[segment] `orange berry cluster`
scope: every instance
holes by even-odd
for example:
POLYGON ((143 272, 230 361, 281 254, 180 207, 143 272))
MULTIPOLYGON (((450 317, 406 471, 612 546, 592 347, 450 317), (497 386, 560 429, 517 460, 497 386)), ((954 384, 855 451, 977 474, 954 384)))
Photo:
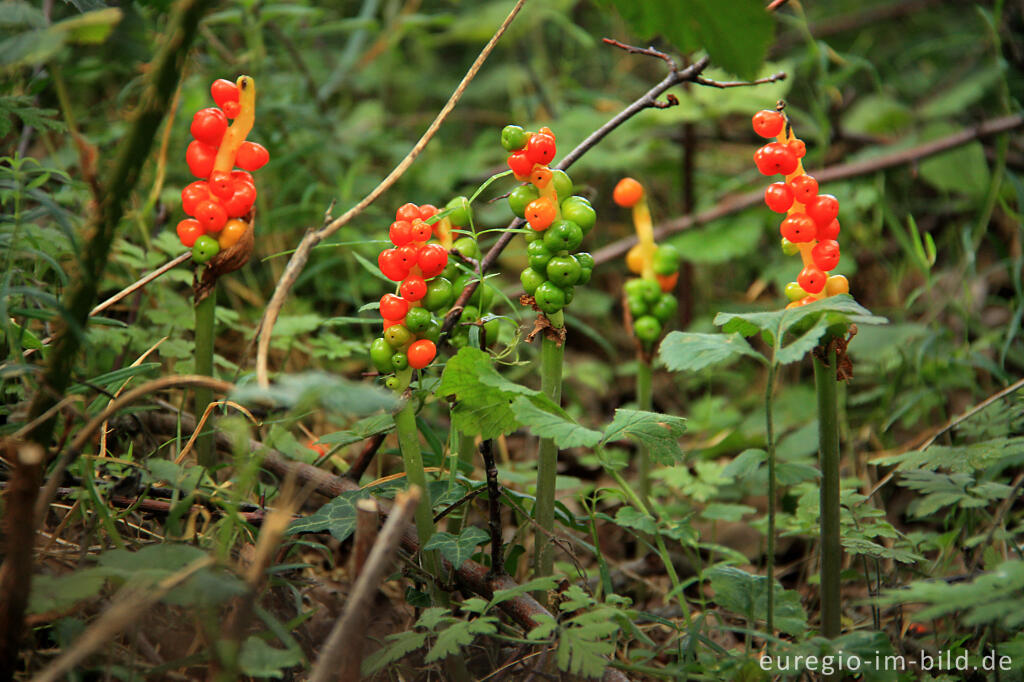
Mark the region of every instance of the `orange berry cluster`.
MULTIPOLYGON (((243 106, 238 85, 220 78, 211 85, 211 93, 217 106, 199 110, 194 116, 189 130, 194 138, 186 150, 186 160, 191 173, 199 179, 182 189, 182 208, 190 218, 178 222, 177 233, 183 245, 193 249, 193 259, 198 262, 206 262, 221 250, 233 246, 249 227, 243 219, 251 210, 257 195, 251 171, 258 170, 269 161, 269 152, 257 143, 245 141, 253 120, 252 101, 243 106), (228 119, 238 119, 229 128, 228 119)), ((238 83, 246 82, 248 88, 255 88, 251 78, 242 76, 238 83)))
POLYGON ((778 174, 786 175, 785 182, 772 183, 765 191, 765 202, 772 211, 787 214, 780 225, 782 249, 788 255, 801 254, 803 265, 796 282, 790 282, 785 288, 785 293, 790 302, 787 307, 801 306, 821 298, 849 292, 849 282, 845 276, 828 274, 840 261, 840 249, 837 240, 840 230, 838 218, 839 202, 833 195, 819 194, 818 181, 804 172, 801 160, 807 151, 804 142, 795 138, 784 114, 780 111, 762 110, 754 115, 752 121, 754 131, 763 138, 777 138, 757 150, 754 155, 754 161, 760 172, 767 176, 778 174))

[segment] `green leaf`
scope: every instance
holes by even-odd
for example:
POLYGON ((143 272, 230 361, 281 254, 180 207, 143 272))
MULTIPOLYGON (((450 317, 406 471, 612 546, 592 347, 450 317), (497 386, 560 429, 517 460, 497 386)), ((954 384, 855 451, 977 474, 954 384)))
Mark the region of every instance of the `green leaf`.
POLYGON ((96 596, 103 589, 110 572, 99 567, 81 569, 58 576, 45 574, 35 575, 32 581, 28 609, 29 613, 42 613, 50 611, 64 611, 79 601, 96 596))
POLYGON ((621 408, 616 411, 612 422, 604 431, 603 444, 627 438, 637 441, 647 448, 649 454, 655 461, 667 465, 678 463, 684 456, 678 441, 686 430, 684 418, 651 412, 621 408))
POLYGON ((722 472, 722 477, 734 480, 746 478, 754 474, 767 459, 767 454, 764 450, 758 449, 747 449, 742 452, 729 463, 722 472))
POLYGON ((387 433, 394 429, 394 417, 389 414, 381 414, 365 418, 357 422, 349 429, 334 432, 321 436, 317 441, 318 443, 339 446, 349 445, 366 439, 378 434, 387 433))
POLYGON ((519 425, 514 412, 510 406, 517 395, 537 396, 539 392, 518 385, 505 379, 494 368, 489 355, 478 349, 465 347, 447 362, 437 392, 440 397, 454 396, 456 402, 452 408, 452 417, 455 428, 467 435, 479 435, 485 439, 494 438, 514 431, 519 425))
MULTIPOLYGON (((767 577, 751 574, 731 566, 716 566, 706 573, 715 594, 715 602, 736 614, 762 621, 766 621, 767 609, 767 577)), ((782 631, 794 635, 800 634, 806 626, 806 614, 801 606, 799 594, 794 591, 786 590, 776 582, 774 586, 775 626, 782 631)))
POLYGON ((744 355, 756 358, 762 362, 766 362, 765 358, 751 347, 747 341, 739 334, 724 334, 692 333, 672 331, 664 339, 660 345, 658 359, 671 371, 698 371, 710 366, 744 355))
MULTIPOLYGON (((699 265, 710 265, 725 264, 733 260, 752 254, 757 248, 764 236, 764 225, 759 221, 745 217, 715 220, 705 225, 688 230, 672 239, 670 243, 678 249, 685 261, 699 265)), ((722 91, 715 89, 706 96, 722 96, 722 91)), ((761 93, 761 105, 766 101, 761 93)), ((701 116, 707 116, 702 111, 701 116)))
POLYGON ((718 520, 736 522, 741 520, 743 516, 757 512, 756 508, 747 505, 739 504, 717 503, 710 503, 701 512, 702 517, 709 520, 718 520))
POLYGON ((518 421, 538 437, 552 439, 561 449, 576 447, 592 447, 601 441, 602 436, 600 432, 580 426, 552 403, 550 407, 555 408, 563 414, 557 414, 536 406, 530 399, 520 396, 513 401, 512 410, 518 421))
POLYGON ((623 527, 630 528, 644 534, 651 535, 657 533, 657 527, 655 519, 648 514, 637 510, 632 507, 622 507, 616 512, 615 519, 616 524, 623 527))
POLYGON ((457 571, 463 563, 475 553, 476 547, 489 539, 489 533, 479 528, 471 526, 462 530, 458 536, 442 531, 434 534, 423 547, 424 550, 439 550, 457 571))
POLYGON ((556 588, 558 584, 558 580, 552 576, 546 576, 535 578, 527 582, 508 589, 495 590, 488 605, 488 609, 505 601, 531 592, 548 591, 556 588))
POLYGON ((304 661, 301 650, 297 648, 281 649, 274 648, 258 636, 253 635, 246 639, 239 654, 238 662, 242 672, 247 675, 258 677, 284 678, 283 670, 300 664, 304 661))
POLYGON ((953 446, 930 445, 926 450, 914 451, 896 455, 883 456, 872 459, 872 464, 887 466, 895 464, 898 471, 907 471, 918 470, 931 471, 942 469, 955 473, 969 473, 985 469, 1001 463, 1014 463, 1024 456, 1024 436, 1011 438, 997 438, 969 444, 953 446))
POLYGON ((375 651, 364 660, 360 670, 364 676, 372 675, 384 669, 412 652, 422 648, 426 642, 428 634, 420 631, 411 630, 390 635, 386 639, 387 645, 375 651))
POLYGON ((288 534, 316 532, 327 530, 339 541, 343 541, 348 538, 355 529, 356 519, 356 509, 355 504, 358 500, 369 496, 369 492, 364 490, 356 490, 344 492, 323 506, 313 514, 303 519, 299 519, 290 523, 287 529, 288 534))
MULTIPOLYGON (((920 177, 936 188, 945 191, 980 198, 987 192, 990 182, 990 173, 983 146, 980 142, 972 142, 921 161, 919 165, 920 177)), ((937 138, 957 132, 959 128, 945 123, 936 123, 929 127, 925 135, 929 138, 937 138)))
POLYGON ((424 663, 430 663, 459 653, 462 648, 471 644, 476 637, 496 634, 498 619, 492 616, 483 616, 469 621, 459 620, 440 632, 434 645, 424 659, 424 663))
POLYGON ((243 404, 257 402, 300 410, 311 409, 317 406, 339 414, 355 416, 366 416, 382 410, 393 411, 399 402, 392 392, 363 382, 355 382, 345 378, 317 372, 283 375, 266 389, 254 384, 239 386, 232 392, 232 399, 243 404))
POLYGON ((618 623, 609 617, 608 609, 598 609, 585 612, 567 621, 559 630, 559 642, 556 657, 558 667, 569 674, 595 678, 601 677, 608 664, 608 659, 615 651, 615 635, 620 629, 618 623))
POLYGON ((137 551, 125 549, 110 550, 99 555, 98 566, 106 570, 108 575, 115 576, 128 580, 139 580, 155 582, 186 567, 206 554, 202 549, 188 544, 169 542, 149 545, 137 551))

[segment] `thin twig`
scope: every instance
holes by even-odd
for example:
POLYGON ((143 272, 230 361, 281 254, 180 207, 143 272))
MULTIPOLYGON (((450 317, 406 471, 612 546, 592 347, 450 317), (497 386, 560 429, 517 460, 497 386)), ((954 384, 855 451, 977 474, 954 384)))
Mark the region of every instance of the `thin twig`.
POLYGON ((359 456, 349 469, 345 474, 346 477, 357 483, 363 476, 386 437, 385 433, 375 435, 368 439, 359 456))
POLYGON ((147 274, 128 286, 96 306, 90 311, 89 315, 94 316, 135 292, 174 268, 188 261, 192 256, 191 251, 186 251, 158 268, 147 274))
POLYGON ((716 88, 723 89, 738 87, 745 87, 763 84, 767 84, 784 80, 787 76, 785 72, 777 72, 777 73, 758 79, 747 81, 719 81, 702 76, 698 76, 694 81, 698 84, 716 88))
POLYGON ((398 492, 394 506, 352 590, 341 618, 336 623, 323 646, 322 652, 309 678, 309 682, 327 682, 340 679, 344 682, 358 682, 362 647, 355 645, 365 639, 367 621, 371 613, 373 599, 386 571, 390 570, 392 560, 422 495, 421 490, 413 485, 407 492, 398 492))
POLYGON ((484 464, 486 476, 489 502, 489 530, 491 538, 491 573, 496 576, 505 574, 503 554, 502 529, 500 499, 500 489, 497 478, 498 473, 493 453, 493 440, 487 439, 481 442, 480 449, 484 464))
POLYGON ((265 387, 269 385, 267 364, 271 337, 276 320, 288 294, 308 260, 313 248, 322 241, 336 232, 364 210, 392 186, 406 171, 431 140, 446 119, 524 4, 526 0, 518 0, 505 19, 477 57, 447 102, 421 137, 401 162, 364 198, 340 217, 319 230, 307 231, 282 274, 271 298, 267 305, 258 331, 257 358, 257 379, 259 384, 265 387))

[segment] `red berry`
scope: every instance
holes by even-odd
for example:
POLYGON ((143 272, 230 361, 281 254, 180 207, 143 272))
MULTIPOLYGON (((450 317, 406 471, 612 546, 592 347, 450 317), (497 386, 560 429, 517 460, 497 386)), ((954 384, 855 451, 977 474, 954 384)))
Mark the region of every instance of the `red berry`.
POLYGON ((763 110, 754 114, 752 121, 754 131, 762 137, 769 138, 777 136, 782 130, 785 122, 785 118, 780 112, 769 110, 763 110))
POLYGON ((395 320, 383 319, 383 329, 386 330, 393 326, 404 326, 405 322, 405 318, 403 317, 400 319, 395 320))
POLYGON ((423 278, 415 275, 406 278, 400 285, 400 292, 403 298, 410 301, 418 301, 426 295, 427 290, 427 286, 423 278))
POLYGON ((395 321, 403 319, 409 310, 409 302, 402 298, 393 294, 385 294, 380 300, 380 312, 382 317, 387 320, 395 321))
POLYGON ((395 281, 400 281, 406 278, 408 275, 409 268, 403 264, 403 261, 395 249, 388 249, 381 252, 378 257, 378 264, 382 274, 390 280, 395 281))
POLYGON ((410 269, 416 265, 419 247, 411 243, 404 246, 395 248, 396 257, 396 262, 400 263, 405 269, 410 269))
POLYGON ((508 157, 508 165, 516 177, 523 178, 529 175, 533 167, 534 163, 527 155, 525 151, 520 151, 513 154, 508 157))
POLYGON ((197 238, 204 234, 204 230, 197 220, 193 219, 184 219, 178 223, 176 231, 183 245, 189 248, 193 246, 197 238))
POLYGON ((827 272, 835 268, 840 259, 840 248, 838 242, 834 240, 819 241, 812 249, 811 255, 815 265, 821 270, 827 272))
POLYGON ((754 156, 754 160, 760 172, 767 176, 778 174, 788 175, 797 168, 798 160, 786 144, 772 142, 759 149, 754 156))
POLYGON ((227 118, 232 119, 236 118, 240 113, 240 104, 237 102, 226 102, 222 107, 227 118))
POLYGON ((430 204, 426 204, 419 207, 419 218, 424 221, 426 221, 433 217, 438 211, 437 207, 430 204))
POLYGON ((215 196, 223 200, 229 198, 234 192, 234 183, 229 172, 216 171, 211 173, 209 184, 210 192, 215 196))
POLYGON ((245 141, 239 147, 236 156, 236 165, 246 171, 256 171, 263 167, 269 160, 269 153, 263 146, 253 142, 245 141))
POLYGON ((798 159, 802 159, 806 154, 806 146, 803 140, 798 139, 794 139, 788 142, 789 148, 798 159))
POLYGON ((812 265, 802 269, 798 276, 798 285, 810 294, 816 294, 821 292, 825 286, 826 280, 826 275, 819 269, 812 265))
POLYGON ((556 153, 556 143, 554 138, 550 135, 538 132, 530 137, 525 150, 526 155, 531 162, 536 164, 547 165, 554 157, 556 153))
POLYGON ((222 110, 212 107, 197 111, 194 116, 190 127, 190 131, 193 137, 202 142, 215 146, 219 145, 228 125, 226 116, 222 110))
POLYGON ((257 196, 255 186, 249 182, 235 180, 232 185, 233 191, 231 197, 222 203, 227 213, 230 218, 240 218, 246 216, 251 209, 257 196))
POLYGON ((391 224, 389 231, 389 237, 395 246, 402 246, 409 243, 412 239, 412 225, 407 221, 401 220, 397 220, 391 224))
POLYGON ((187 148, 186 155, 186 161, 189 168, 193 175, 199 178, 204 179, 208 178, 212 171, 218 148, 197 140, 193 140, 187 148))
POLYGON ((425 279, 429 279, 438 275, 444 270, 448 262, 448 252, 442 245, 434 243, 425 245, 418 253, 417 263, 425 279))
POLYGON ((412 343, 408 349, 407 355, 409 366, 415 369, 422 369, 431 363, 436 356, 436 347, 434 343, 428 339, 421 339, 412 343))
POLYGON ((826 194, 824 195, 819 195, 816 199, 806 206, 806 213, 819 225, 826 225, 830 224, 832 220, 836 219, 839 208, 839 202, 834 196, 826 194))
POLYGON ((840 232, 840 224, 838 220, 834 219, 829 224, 824 226, 818 225, 816 238, 820 241, 831 240, 837 239, 840 232))
POLYGON ((196 208, 195 217, 199 223, 207 233, 220 231, 227 221, 228 217, 224 208, 218 201, 210 199, 204 202, 200 202, 196 208))
POLYGON ((770 185, 766 188, 764 198, 767 205, 771 210, 780 213, 785 213, 792 206, 794 199, 794 195, 792 189, 785 183, 777 182, 770 185))
POLYGON ((793 190, 796 201, 804 204, 808 204, 817 196, 818 190, 818 183, 811 175, 803 174, 793 178, 789 183, 793 190))
POLYGON ((414 220, 419 218, 419 209, 414 203, 406 203, 399 208, 396 212, 396 220, 406 221, 411 223, 414 220))
POLYGON ((780 226, 780 231, 783 237, 794 243, 799 243, 808 242, 814 239, 816 234, 816 227, 812 219, 804 213, 793 213, 786 217, 782 222, 780 226))
POLYGON ((255 185, 253 176, 249 172, 242 170, 232 170, 231 175, 232 179, 236 181, 242 180, 247 182, 250 184, 255 185))
POLYGON ((194 216, 196 208, 200 202, 210 199, 210 190, 207 182, 197 181, 186 186, 182 191, 182 208, 187 215, 194 216))
POLYGON ((211 94, 215 102, 219 107, 223 108, 224 104, 228 102, 238 102, 239 98, 239 92, 235 83, 225 79, 218 79, 211 84, 211 94))
POLYGON ((432 225, 426 223, 419 219, 417 219, 412 223, 411 232, 412 240, 416 242, 426 242, 432 236, 433 230, 432 225))

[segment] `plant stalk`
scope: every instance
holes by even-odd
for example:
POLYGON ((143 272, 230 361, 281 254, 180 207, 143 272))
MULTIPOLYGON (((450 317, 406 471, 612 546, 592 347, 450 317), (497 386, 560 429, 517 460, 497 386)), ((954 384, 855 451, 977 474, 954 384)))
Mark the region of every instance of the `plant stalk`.
MULTIPOLYGON (((554 546, 550 538, 554 525, 554 509, 557 469, 558 448, 552 439, 541 438, 539 443, 536 497, 534 516, 539 527, 535 533, 534 577, 552 576, 553 568, 554 546)), ((541 380, 543 393, 558 405, 561 400, 563 347, 555 342, 545 337, 542 341, 541 356, 541 380)), ((549 317, 552 324, 559 327, 563 324, 561 312, 549 317)), ((545 603, 547 595, 538 595, 538 601, 545 603)))
MULTIPOLYGON (((195 339, 194 348, 195 374, 213 377, 215 328, 216 286, 214 286, 207 297, 195 305, 195 339)), ((211 469, 216 463, 215 446, 214 414, 211 413, 195 443, 198 461, 201 466, 211 469)), ((194 413, 198 419, 202 417, 213 398, 212 388, 203 386, 195 389, 195 400, 194 413)))
MULTIPOLYGON (((636 383, 636 393, 637 409, 651 412, 653 403, 652 396, 652 368, 650 360, 638 353, 636 383)), ((638 449, 638 463, 639 494, 644 503, 649 505, 650 485, 650 476, 651 466, 649 452, 645 446, 640 445, 638 449)))
POLYGON ((840 482, 839 469, 840 457, 838 431, 837 402, 836 358, 834 348, 827 351, 827 363, 814 354, 814 369, 818 406, 820 464, 822 476, 820 499, 821 537, 821 566, 820 570, 821 624, 823 636, 831 639, 839 636, 841 632, 840 578, 842 551, 840 539, 840 482))
MULTIPOLYGON (((451 442, 457 449, 457 455, 458 461, 473 467, 475 455, 475 441, 474 437, 458 430, 453 427, 451 431, 451 442)), ((463 527, 463 523, 466 513, 466 504, 452 511, 448 518, 446 526, 447 531, 456 535, 460 533, 463 527)), ((459 468, 457 464, 453 463, 451 475, 453 485, 459 468)))
MULTIPOLYGON (((767 582, 766 625, 769 636, 774 636, 775 539, 776 535, 776 452, 774 432, 773 409, 773 395, 776 369, 776 365, 773 361, 769 366, 765 396, 766 442, 768 469, 768 522, 766 560, 766 572, 767 582)), ((771 648, 770 638, 766 644, 771 648)))

